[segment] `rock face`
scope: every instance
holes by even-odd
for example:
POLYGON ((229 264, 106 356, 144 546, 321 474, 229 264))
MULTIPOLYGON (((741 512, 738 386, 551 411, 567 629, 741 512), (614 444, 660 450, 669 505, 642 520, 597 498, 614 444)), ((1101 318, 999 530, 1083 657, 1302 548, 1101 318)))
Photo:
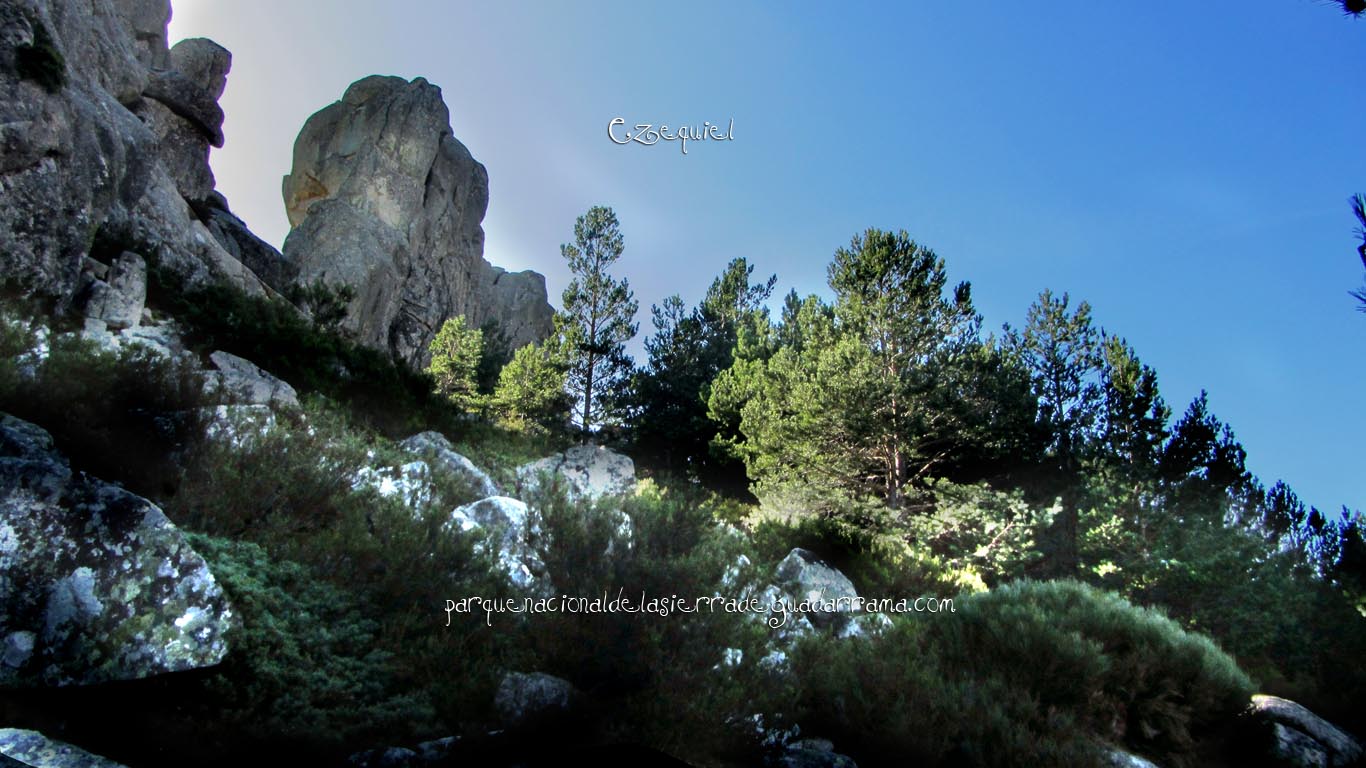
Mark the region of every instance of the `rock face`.
POLYGON ((224 250, 272 289, 284 293, 294 282, 298 275, 297 267, 285 259, 278 250, 255 235, 242 220, 232 213, 225 198, 215 191, 195 205, 195 210, 213 237, 224 250))
POLYGON ((87 317, 102 321, 111 329, 120 330, 139 326, 145 304, 147 288, 147 271, 146 264, 142 257, 132 252, 125 252, 116 258, 102 277, 92 274, 86 287, 84 312, 87 317))
POLYGON ((630 458, 602 446, 588 445, 577 445, 561 453, 520 466, 516 471, 519 487, 523 493, 535 493, 544 477, 558 478, 570 497, 592 500, 611 495, 629 494, 635 490, 634 464, 630 458))
POLYGON ((75 685, 130 679, 218 664, 228 651, 224 636, 234 620, 231 607, 204 560, 192 550, 161 511, 146 500, 113 486, 72 472, 65 459, 54 451, 51 437, 40 427, 0 414, 0 593, 0 686, 75 685))
POLYGON ((177 57, 167 49, 165 28, 171 12, 167 0, 11 0, 0 6, 0 191, 6 203, 0 207, 0 272, 25 292, 70 304, 78 289, 84 260, 95 251, 135 251, 193 285, 219 277, 255 294, 265 292, 262 283, 217 243, 186 203, 213 190, 207 163, 208 146, 222 144, 222 114, 216 103, 226 68, 223 56, 207 54, 207 42, 191 44, 177 57))
POLYGON ((419 368, 428 360, 427 345, 447 318, 462 313, 474 327, 497 320, 514 348, 544 338, 550 332, 552 312, 547 302, 543 276, 528 272, 513 274, 494 268, 483 259, 484 235, 481 224, 488 202, 488 178, 485 169, 453 135, 440 89, 423 79, 371 76, 350 85, 341 100, 320 110, 307 121, 295 142, 292 171, 283 180, 283 196, 292 229, 283 247, 286 260, 299 266, 299 282, 352 286, 357 293, 348 310, 347 326, 362 342, 419 368))
POLYGON ((203 201, 214 191, 215 180, 208 164, 210 147, 223 147, 222 125, 225 116, 216 102, 224 91, 232 54, 211 40, 198 38, 181 41, 168 52, 169 69, 155 69, 151 71, 144 94, 147 98, 140 107, 140 114, 157 136, 160 159, 183 197, 190 201, 203 201))

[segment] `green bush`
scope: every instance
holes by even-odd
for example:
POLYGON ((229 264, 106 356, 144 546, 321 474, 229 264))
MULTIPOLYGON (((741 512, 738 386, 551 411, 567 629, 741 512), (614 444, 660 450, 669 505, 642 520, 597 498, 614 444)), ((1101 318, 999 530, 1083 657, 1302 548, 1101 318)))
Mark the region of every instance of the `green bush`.
MULTIPOLYGON (((538 667, 570 679, 583 690, 592 692, 602 709, 609 738, 643 743, 686 759, 711 763, 718 755, 742 753, 751 746, 736 725, 749 714, 771 708, 765 697, 777 698, 759 664, 767 631, 760 622, 720 608, 668 615, 556 613, 531 616, 524 627, 538 667), (730 668, 721 664, 725 648, 741 650, 743 662, 730 668)), ((740 594, 755 574, 736 572, 728 584, 722 578, 746 549, 744 540, 716 523, 712 510, 699 495, 647 486, 641 494, 623 499, 605 499, 595 504, 570 502, 553 487, 533 501, 543 529, 537 546, 557 595, 617 597, 618 591, 639 603, 640 596, 683 599, 691 607, 695 597, 740 594), (630 535, 625 535, 622 520, 629 520, 630 535)))
POLYGON ((350 422, 345 414, 307 397, 302 414, 261 428, 244 421, 234 426, 235 439, 209 439, 190 459, 178 493, 164 503, 168 515, 184 528, 256 543, 275 557, 297 563, 366 607, 376 623, 374 646, 393 654, 389 666, 397 683, 426 691, 440 719, 451 730, 467 718, 487 716, 500 670, 513 652, 509 638, 473 624, 445 627, 444 600, 469 595, 506 596, 511 588, 494 573, 492 558, 476 551, 479 536, 455 533, 447 525, 451 509, 477 496, 466 484, 436 474, 432 499, 415 510, 395 498, 383 498, 371 488, 352 486, 358 471, 365 467, 397 466, 415 458, 394 448, 388 441, 350 422))
POLYGON ((426 690, 402 690, 394 669, 394 654, 377 643, 381 627, 370 604, 318 577, 309 567, 270 555, 259 545, 190 533, 189 542, 206 560, 232 601, 239 624, 227 635, 230 653, 203 683, 202 697, 191 704, 203 718, 195 723, 201 737, 216 749, 242 755, 277 746, 293 753, 345 755, 347 751, 377 743, 400 743, 433 729, 434 712, 426 690))
POLYGON ((1163 615, 1078 583, 1022 581, 962 598, 955 603, 956 613, 915 620, 899 620, 894 629, 877 638, 841 644, 817 639, 802 646, 797 662, 803 681, 801 719, 850 749, 861 765, 902 764, 909 758, 945 765, 1100 765, 1099 744, 1112 742, 1154 757, 1163 765, 1192 765, 1200 739, 1244 707, 1253 685, 1233 661, 1207 638, 1187 633, 1163 615))
POLYGON ((178 474, 177 461, 193 448, 204 428, 202 379, 197 371, 166 359, 142 347, 131 344, 116 354, 71 334, 56 334, 50 338, 48 356, 33 365, 31 376, 18 376, 14 351, 31 343, 32 334, 11 320, 3 334, 7 361, 0 369, 0 409, 41 426, 52 434, 58 447, 76 467, 108 481, 121 483, 136 493, 154 498, 173 492, 178 474))
POLYGON ((926 596, 950 597, 960 592, 986 589, 976 570, 955 566, 944 559, 908 543, 904 534, 871 532, 836 516, 778 516, 766 508, 746 518, 760 561, 779 562, 794 546, 810 550, 850 578, 862 596, 873 598, 894 598, 926 596))
POLYGON ((317 323, 286 301, 250 296, 226 283, 188 289, 155 262, 149 264, 148 304, 175 317, 187 330, 187 343, 204 354, 219 349, 245 358, 287 381, 302 393, 319 393, 337 401, 366 423, 391 436, 414 432, 430 423, 441 427, 458 422, 457 414, 432 395, 432 381, 373 349, 362 346, 317 323))

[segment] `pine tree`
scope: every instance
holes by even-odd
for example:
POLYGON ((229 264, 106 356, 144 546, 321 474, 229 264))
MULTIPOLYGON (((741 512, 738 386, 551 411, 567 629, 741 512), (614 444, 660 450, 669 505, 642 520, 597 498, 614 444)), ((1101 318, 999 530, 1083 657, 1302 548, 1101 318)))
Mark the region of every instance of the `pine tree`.
POLYGON ((492 408, 509 427, 524 431, 535 431, 562 427, 569 413, 570 404, 564 390, 566 376, 564 362, 553 338, 542 344, 528 344, 518 349, 501 371, 492 399, 492 408))
POLYGON ((1059 299, 1046 289, 1028 310, 1026 325, 1022 332, 1006 327, 1008 344, 1030 370, 1038 403, 1039 424, 1047 435, 1054 488, 1060 491, 1062 508, 1057 518, 1057 547, 1055 567, 1062 575, 1075 575, 1079 564, 1080 474, 1084 452, 1093 444, 1103 411, 1103 393, 1100 380, 1102 364, 1099 334, 1092 325, 1089 303, 1083 302, 1070 312, 1067 293, 1059 299))
POLYGON ((468 328, 463 316, 458 315, 446 320, 429 345, 431 361, 426 371, 433 379, 436 392, 464 411, 475 411, 482 403, 483 399, 478 390, 477 375, 483 348, 483 335, 481 330, 468 328))
POLYGON ((946 432, 953 431, 953 408, 934 406, 942 392, 938 385, 978 339, 980 319, 972 308, 969 283, 960 283, 946 297, 947 277, 943 260, 932 251, 917 244, 905 231, 894 233, 871 228, 852 239, 849 248, 838 249, 828 270, 828 283, 836 293, 835 314, 843 331, 853 335, 872 357, 865 364, 871 377, 871 399, 861 404, 878 424, 872 443, 865 447, 873 457, 882 481, 884 496, 892 506, 899 506, 904 487, 913 480, 924 479, 947 454, 946 432))
POLYGON ((718 433, 718 424, 708 418, 707 403, 713 383, 719 373, 731 365, 742 325, 759 321, 753 315, 764 313, 763 304, 771 293, 776 276, 763 283, 750 284, 753 268, 744 258, 737 258, 715 279, 698 307, 688 311, 678 295, 667 297, 661 306, 652 306, 655 334, 644 342, 649 362, 636 378, 635 393, 638 415, 633 424, 633 438, 640 453, 661 468, 680 473, 720 490, 744 489, 744 468, 733 459, 712 450, 711 444, 718 433))
POLYGON ((567 351, 567 391, 575 402, 574 423, 586 436, 606 425, 619 423, 634 362, 625 351, 625 345, 638 331, 634 319, 638 307, 627 280, 612 279, 608 271, 623 253, 624 243, 616 216, 609 207, 595 206, 576 220, 575 243, 561 245, 561 251, 573 276, 562 296, 563 308, 560 319, 561 340, 567 351))

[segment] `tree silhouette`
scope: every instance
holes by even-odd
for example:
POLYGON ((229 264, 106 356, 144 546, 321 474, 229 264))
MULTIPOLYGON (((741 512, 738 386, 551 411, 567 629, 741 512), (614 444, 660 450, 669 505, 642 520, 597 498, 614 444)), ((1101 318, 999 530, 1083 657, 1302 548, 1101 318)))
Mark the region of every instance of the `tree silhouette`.
MULTIPOLYGON (((1363 268, 1366 268, 1366 195, 1360 194, 1351 197, 1350 201, 1354 214, 1361 225, 1356 229, 1356 233, 1362 241, 1357 250, 1363 264, 1363 268)), ((1366 285, 1360 290, 1354 291, 1350 294, 1361 302, 1360 311, 1366 312, 1366 285)))

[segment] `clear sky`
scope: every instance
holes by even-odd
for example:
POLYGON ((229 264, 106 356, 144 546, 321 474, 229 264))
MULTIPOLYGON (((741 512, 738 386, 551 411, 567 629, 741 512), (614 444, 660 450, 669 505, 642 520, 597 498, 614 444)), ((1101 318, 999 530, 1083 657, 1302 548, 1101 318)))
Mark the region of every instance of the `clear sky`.
POLYGON ((358 0, 176 0, 170 39, 209 36, 234 52, 224 105, 227 145, 212 155, 220 190, 256 233, 279 246, 288 230, 279 189, 298 130, 311 113, 338 99, 350 82, 373 73, 425 78, 443 88, 455 134, 490 171, 486 256, 497 265, 546 273, 554 304, 567 280, 558 245, 571 240, 574 219, 596 203, 615 208, 627 246, 619 265, 641 303, 641 335, 651 331, 648 306, 677 291, 692 305, 728 261, 741 255, 779 279, 779 291, 828 294, 823 275, 834 250, 867 226, 905 230, 945 258, 952 280, 969 280, 988 329, 1022 324, 1027 307, 1044 287, 1091 302, 1097 323, 1128 340, 1158 373, 1163 393, 1177 415, 1203 387, 1214 411, 1249 450, 1249 468, 1268 484, 1281 478, 1324 511, 1366 507, 1366 319, 1347 292, 1364 284, 1347 197, 1366 190, 1366 22, 1347 19, 1328 0, 1256 0, 1234 4, 1160 0, 1139 4, 1068 0, 1023 4, 905 3, 369 2, 358 0), (612 118, 671 126, 734 122, 734 141, 642 146, 612 144, 606 127, 612 118))

